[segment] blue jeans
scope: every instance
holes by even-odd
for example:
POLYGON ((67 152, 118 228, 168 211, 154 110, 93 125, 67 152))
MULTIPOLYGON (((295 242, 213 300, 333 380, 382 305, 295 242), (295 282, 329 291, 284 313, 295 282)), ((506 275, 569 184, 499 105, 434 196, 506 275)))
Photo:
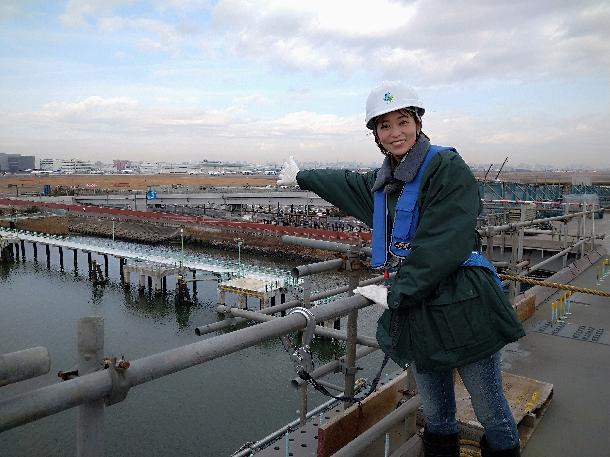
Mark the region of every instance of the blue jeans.
MULTIPOLYGON (((470 395, 474 411, 485 432, 487 442, 490 448, 496 450, 511 449, 519 443, 519 438, 515 421, 503 393, 500 366, 500 352, 491 356, 467 365, 457 368, 465 386, 470 395)), ((431 373, 418 373, 413 363, 413 371, 420 396, 422 400, 424 414, 428 431, 439 434, 449 434, 458 432, 458 425, 455 417, 456 411, 454 384, 451 370, 431 373)))

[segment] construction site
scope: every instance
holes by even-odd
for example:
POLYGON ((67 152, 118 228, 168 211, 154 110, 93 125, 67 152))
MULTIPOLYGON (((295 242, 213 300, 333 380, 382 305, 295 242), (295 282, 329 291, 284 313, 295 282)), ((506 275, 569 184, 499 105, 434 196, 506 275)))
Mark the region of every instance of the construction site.
MULTIPOLYGON (((5 196, 1 200, 0 231, 3 263, 38 261, 38 246, 45 246, 47 268, 53 269, 51 250, 59 252, 59 268, 64 271, 64 249, 74 252, 74 271, 86 253, 92 288, 112 282, 113 257, 119 261, 121 287, 167 294, 166 284, 177 283, 176 292, 188 304, 202 281, 215 281, 217 322, 191 323, 191 343, 135 359, 109 358, 104 349, 104 319, 93 316, 79 319, 77 372, 65 372, 60 381, 32 390, 25 388, 13 395, 0 395, 0 439, 25 424, 73 408, 78 410, 75 437, 78 456, 119 455, 107 444, 117 440, 104 429, 104 414, 113 416, 111 405, 123 402, 137 386, 162 377, 227 356, 279 337, 295 369, 284 381, 293 387, 298 412, 293 421, 256 439, 233 443, 233 456, 422 456, 420 401, 410 369, 391 368, 367 397, 373 379, 358 377, 359 363, 380 350, 374 335, 362 321, 372 302, 351 292, 356 286, 384 282, 369 267, 371 230, 307 194, 293 195, 293 190, 249 190, 253 177, 247 176, 248 187, 217 190, 223 201, 198 189, 169 189, 165 195, 145 196, 154 182, 141 182, 142 202, 130 195, 122 203, 123 191, 107 189, 100 202, 97 191, 67 195, 5 196), (298 265, 288 271, 258 271, 243 264, 240 255, 245 254, 288 260, 298 265), (314 364, 310 348, 316 339, 339 341, 344 351, 329 362, 314 364), (188 252, 195 247, 239 252, 238 263, 220 263, 188 252), (344 278, 344 285, 314 291, 310 278, 331 272, 344 278), (320 402, 320 391, 360 399, 356 403, 330 399, 320 402), (112 244, 119 241, 149 245, 151 250, 135 250, 112 244), (239 191, 239 204, 226 197, 239 191), (155 255, 155 246, 165 246, 162 254, 155 255), (310 380, 298 375, 305 370, 310 380)), ((480 188, 486 210, 477 224, 484 254, 498 268, 504 289, 528 335, 502 350, 504 389, 518 426, 523 456, 607 456, 609 418, 602 406, 610 401, 604 389, 610 344, 609 220, 607 212, 610 190, 604 185, 498 183, 481 181, 480 188)), ((2 355, 2 384, 13 384, 49 373, 50 356, 45 347, 26 348, 2 355)), ((474 415, 466 389, 455 374, 462 456, 479 456, 478 443, 483 431, 474 415)), ((220 185, 218 181, 198 186, 220 185)))

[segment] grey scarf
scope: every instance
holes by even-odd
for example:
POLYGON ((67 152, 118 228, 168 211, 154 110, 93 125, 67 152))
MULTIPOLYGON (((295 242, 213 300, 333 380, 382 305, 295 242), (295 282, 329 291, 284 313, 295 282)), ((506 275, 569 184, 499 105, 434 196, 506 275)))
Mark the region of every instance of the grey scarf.
POLYGON ((411 182, 417 174, 426 156, 430 143, 429 138, 422 132, 420 132, 417 141, 407 153, 403 157, 400 163, 393 169, 392 164, 392 157, 386 156, 382 165, 377 174, 375 182, 372 188, 373 193, 382 188, 386 194, 390 194, 400 190, 406 182, 411 182))

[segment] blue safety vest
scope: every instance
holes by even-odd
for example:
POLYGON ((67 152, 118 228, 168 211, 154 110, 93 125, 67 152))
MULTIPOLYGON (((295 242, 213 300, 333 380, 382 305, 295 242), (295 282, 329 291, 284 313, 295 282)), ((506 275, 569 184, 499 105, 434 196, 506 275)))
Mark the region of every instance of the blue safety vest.
MULTIPOLYGON (((410 253, 410 243, 415 234, 419 221, 420 211, 417 202, 417 198, 422 179, 429 162, 442 150, 451 150, 457 153, 454 148, 430 145, 428 152, 415 178, 410 182, 404 185, 396 204, 394 222, 391 234, 387 233, 390 219, 387 204, 387 196, 382 189, 375 191, 374 196, 373 229, 371 247, 372 245, 372 259, 371 264, 373 268, 386 267, 389 253, 399 258, 406 258, 410 253)), ((473 251, 468 258, 462 265, 487 268, 492 274, 497 284, 501 287, 501 282, 493 265, 480 253, 473 251)))

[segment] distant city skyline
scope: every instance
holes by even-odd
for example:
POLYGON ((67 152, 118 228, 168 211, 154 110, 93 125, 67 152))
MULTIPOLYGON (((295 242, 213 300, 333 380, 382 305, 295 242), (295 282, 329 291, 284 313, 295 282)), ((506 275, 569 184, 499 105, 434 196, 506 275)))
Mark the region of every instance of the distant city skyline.
MULTIPOLYGON (((188 166, 192 168, 199 166, 242 166, 248 168, 261 168, 279 170, 284 162, 280 161, 269 161, 227 160, 196 159, 192 160, 168 160, 152 161, 124 158, 116 158, 108 160, 88 160, 81 157, 59 158, 41 157, 43 158, 35 158, 36 166, 41 169, 51 169, 51 164, 59 168, 62 162, 76 161, 86 163, 99 168, 137 168, 141 166, 161 165, 165 167, 178 166, 188 166)), ((496 173, 501 169, 505 171, 515 171, 521 170, 545 172, 564 171, 601 171, 606 172, 610 171, 610 163, 600 167, 583 166, 579 167, 555 166, 549 164, 531 163, 524 163, 512 164, 507 161, 506 163, 501 162, 495 163, 467 163, 473 170, 489 170, 492 174, 496 173)), ((331 160, 327 161, 321 160, 308 160, 297 163, 303 168, 310 168, 317 167, 326 168, 336 166, 352 169, 365 168, 375 168, 380 166, 379 162, 374 161, 342 160, 331 160)))
POLYGON ((610 26, 610 3, 603 1, 559 2, 547 0, 517 3, 504 1, 448 3, 438 0, 423 2, 380 0, 374 3, 361 1, 207 0, 138 1, 134 0, 71 0, 58 2, 3 0, 0 13, 0 153, 67 159, 76 157, 93 162, 120 159, 148 161, 197 161, 202 159, 281 164, 290 154, 299 162, 378 164, 381 156, 364 124, 364 104, 369 91, 383 79, 401 79, 416 88, 427 108, 422 127, 434 143, 455 146, 469 164, 501 164, 508 155, 507 167, 579 168, 602 169, 610 168, 610 26))

